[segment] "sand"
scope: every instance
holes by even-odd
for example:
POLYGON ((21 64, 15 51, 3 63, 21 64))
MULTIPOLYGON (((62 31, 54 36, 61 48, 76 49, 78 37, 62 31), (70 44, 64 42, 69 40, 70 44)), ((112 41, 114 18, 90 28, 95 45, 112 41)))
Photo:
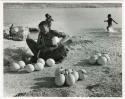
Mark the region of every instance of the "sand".
POLYGON ((90 29, 89 31, 85 31, 81 33, 76 34, 72 37, 73 43, 69 46, 68 46, 70 50, 67 57, 65 59, 62 63, 58 64, 57 64, 53 67, 45 67, 43 71, 36 71, 31 73, 27 73, 23 70, 22 70, 18 72, 10 72, 8 66, 10 61, 17 61, 23 58, 21 57, 23 56, 32 55, 32 54, 27 45, 25 41, 16 41, 8 40, 4 39, 4 96, 21 96, 52 97, 89 97, 121 97, 122 95, 122 50, 121 45, 122 41, 122 36, 121 29, 116 30, 119 32, 115 33, 111 33, 111 34, 107 33, 103 30, 99 31, 98 29, 94 31, 90 29), (73 86, 69 87, 68 86, 58 87, 54 84, 54 72, 57 67, 61 67, 61 66, 65 68, 71 68, 77 70, 82 69, 86 69, 88 77, 85 80, 76 82, 73 86), (106 64, 105 66, 93 65, 88 64, 88 60, 87 60, 95 51, 104 52, 108 52, 111 58, 111 63, 106 64))

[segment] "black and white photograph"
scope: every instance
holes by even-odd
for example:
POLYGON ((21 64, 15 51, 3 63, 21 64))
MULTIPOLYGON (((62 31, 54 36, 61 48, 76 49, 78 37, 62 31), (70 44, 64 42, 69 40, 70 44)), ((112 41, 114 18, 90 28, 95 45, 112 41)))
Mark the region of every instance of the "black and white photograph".
POLYGON ((122 97, 122 88, 123 90, 122 81, 122 3, 109 3, 105 2, 101 3, 73 2, 68 3, 62 2, 55 2, 51 3, 47 2, 18 2, 4 2, 3 5, 3 91, 4 97, 122 97))

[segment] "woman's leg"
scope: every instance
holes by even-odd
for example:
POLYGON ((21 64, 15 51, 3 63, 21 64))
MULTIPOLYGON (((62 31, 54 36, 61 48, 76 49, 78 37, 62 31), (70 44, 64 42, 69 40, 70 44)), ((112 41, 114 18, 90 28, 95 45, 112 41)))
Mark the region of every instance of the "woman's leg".
POLYGON ((29 62, 32 63, 36 63, 38 57, 37 56, 38 50, 36 42, 32 39, 28 38, 26 40, 28 46, 34 55, 33 58, 32 56, 29 62))
POLYGON ((28 46, 34 55, 35 56, 37 54, 38 50, 36 42, 32 39, 28 39, 30 38, 26 39, 26 42, 28 46))
POLYGON ((57 46, 59 47, 55 49, 56 50, 51 51, 48 53, 49 57, 54 59, 56 62, 57 63, 58 63, 62 62, 65 57, 66 57, 68 52, 67 47, 66 49, 63 45, 59 45, 61 46, 57 46))

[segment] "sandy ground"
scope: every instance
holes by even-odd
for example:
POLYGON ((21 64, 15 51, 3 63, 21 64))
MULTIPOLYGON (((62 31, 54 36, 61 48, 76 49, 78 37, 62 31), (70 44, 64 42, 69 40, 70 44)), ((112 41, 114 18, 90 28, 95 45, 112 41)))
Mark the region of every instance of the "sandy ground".
POLYGON ((103 30, 91 30, 81 33, 77 34, 77 35, 72 37, 73 43, 69 46, 68 46, 70 50, 68 54, 68 57, 61 63, 53 67, 45 67, 43 71, 38 71, 30 73, 26 73, 24 70, 17 72, 10 72, 8 66, 10 61, 14 60, 16 61, 21 59, 23 55, 27 57, 27 53, 31 53, 27 46, 25 41, 16 41, 8 40, 4 39, 4 92, 4 96, 35 96, 39 97, 43 96, 48 97, 54 97, 52 96, 59 97, 90 97, 121 97, 122 95, 122 51, 121 46, 122 34, 120 28, 117 33, 111 33, 110 35, 103 30), (65 86, 61 87, 57 87, 54 83, 54 72, 57 67, 61 67, 61 66, 65 68, 72 68, 76 70, 82 69, 82 68, 86 69, 87 73, 88 76, 86 80, 80 81, 79 81, 74 85, 70 87, 65 86), (108 64, 104 66, 92 65, 88 64, 88 63, 87 59, 96 51, 103 52, 108 52, 110 55, 111 59, 111 63, 108 64))

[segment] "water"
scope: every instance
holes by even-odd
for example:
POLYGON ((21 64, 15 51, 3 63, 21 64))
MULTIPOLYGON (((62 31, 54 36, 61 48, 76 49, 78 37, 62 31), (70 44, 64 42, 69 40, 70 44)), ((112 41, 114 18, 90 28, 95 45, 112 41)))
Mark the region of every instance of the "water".
POLYGON ((113 24, 115 28, 121 28, 122 26, 122 9, 120 8, 54 8, 48 9, 50 8, 44 9, 23 9, 16 8, 18 9, 4 9, 4 25, 12 24, 13 23, 15 25, 21 25, 31 27, 37 27, 40 21, 44 20, 46 18, 44 17, 45 13, 47 13, 51 14, 54 20, 52 27, 52 28, 57 30, 66 32, 68 34, 74 34, 82 32, 84 32, 85 29, 94 29, 92 28, 99 29, 105 29, 107 25, 107 23, 104 23, 104 19, 105 21, 107 17, 107 14, 112 14, 112 16, 118 23, 117 25, 113 24))

